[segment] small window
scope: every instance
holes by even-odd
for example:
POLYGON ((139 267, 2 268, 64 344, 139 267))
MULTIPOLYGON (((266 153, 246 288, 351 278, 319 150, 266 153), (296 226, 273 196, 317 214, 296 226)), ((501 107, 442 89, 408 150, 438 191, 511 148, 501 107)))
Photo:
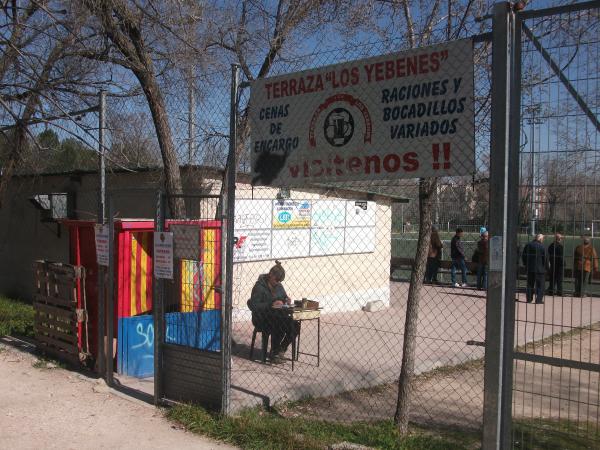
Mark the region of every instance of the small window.
POLYGON ((43 220, 48 221, 52 221, 69 218, 69 209, 68 207, 69 203, 68 199, 69 195, 68 193, 51 193, 49 194, 39 194, 34 196, 29 199, 32 204, 39 210, 43 211, 43 220))

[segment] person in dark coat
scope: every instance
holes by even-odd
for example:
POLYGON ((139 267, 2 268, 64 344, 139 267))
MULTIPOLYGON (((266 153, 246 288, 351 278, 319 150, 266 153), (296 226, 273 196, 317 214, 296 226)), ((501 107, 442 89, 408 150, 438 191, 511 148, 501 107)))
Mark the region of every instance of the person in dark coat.
POLYGON ((536 304, 542 304, 543 302, 546 269, 548 262, 546 250, 543 244, 544 234, 537 234, 534 240, 525 245, 522 255, 522 261, 527 270, 527 279, 526 298, 528 303, 533 302, 533 294, 535 288, 536 304))
POLYGON ((280 262, 277 261, 267 274, 260 275, 253 288, 247 304, 252 313, 252 323, 259 331, 266 332, 271 335, 271 362, 276 363, 282 363, 289 344, 297 337, 298 328, 292 318, 283 314, 273 307, 278 307, 292 303, 281 283, 285 278, 285 271, 280 262))
POLYGON ((489 251, 489 233, 485 228, 481 228, 481 238, 477 244, 477 253, 478 257, 477 266, 477 289, 482 289, 487 290, 488 280, 489 251))
POLYGON ((462 279, 462 286, 465 287, 467 286, 467 282, 465 256, 464 248, 461 239, 463 235, 463 231, 461 228, 457 228, 454 236, 451 241, 451 257, 452 261, 451 272, 451 279, 453 286, 460 287, 461 285, 456 282, 456 270, 458 267, 461 271, 462 279))
POLYGON ((426 282, 437 283, 437 276, 440 265, 442 254, 443 245, 440 239, 438 231, 435 227, 432 227, 426 270, 425 279, 426 282))
POLYGON ((563 294, 563 287, 562 287, 564 268, 564 256, 563 237, 560 233, 556 233, 554 242, 548 247, 548 256, 550 268, 549 275, 549 283, 548 294, 562 296, 563 294))

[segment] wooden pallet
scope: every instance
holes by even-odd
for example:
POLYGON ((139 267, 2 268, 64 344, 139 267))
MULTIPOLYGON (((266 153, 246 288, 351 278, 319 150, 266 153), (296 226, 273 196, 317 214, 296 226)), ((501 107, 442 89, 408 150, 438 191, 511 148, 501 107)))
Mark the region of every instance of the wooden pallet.
POLYGON ((35 316, 34 327, 38 347, 43 353, 69 363, 79 364, 87 359, 87 353, 79 349, 78 324, 86 320, 86 311, 77 309, 77 282, 85 277, 85 271, 83 267, 45 261, 36 261, 34 265, 36 292, 33 303, 35 316))

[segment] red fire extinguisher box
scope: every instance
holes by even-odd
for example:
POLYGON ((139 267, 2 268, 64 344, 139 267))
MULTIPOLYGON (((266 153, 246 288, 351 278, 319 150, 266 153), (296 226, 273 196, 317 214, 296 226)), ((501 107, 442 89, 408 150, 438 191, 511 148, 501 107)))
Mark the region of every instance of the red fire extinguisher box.
MULTIPOLYGON (((119 219, 114 222, 114 312, 113 321, 116 339, 119 335, 121 325, 131 328, 131 320, 124 321, 120 319, 131 318, 134 322, 137 315, 147 323, 153 304, 153 243, 154 221, 141 219, 119 219)), ((164 227, 175 234, 186 233, 196 237, 178 253, 175 248, 175 264, 179 264, 174 272, 180 293, 175 300, 178 304, 169 305, 169 310, 187 313, 221 309, 220 279, 221 275, 221 222, 213 220, 192 221, 169 220, 164 227)), ((62 223, 69 228, 70 263, 83 266, 86 270, 85 284, 78 286, 78 307, 87 309, 89 351, 95 359, 97 355, 98 319, 98 268, 95 241, 95 221, 67 220, 62 223), (83 306, 83 290, 87 305, 83 306)), ((129 344, 119 341, 118 350, 125 354, 129 344)), ((79 331, 80 348, 86 330, 82 327, 79 331)), ((124 365, 122 361, 128 355, 119 355, 117 361, 124 365)))

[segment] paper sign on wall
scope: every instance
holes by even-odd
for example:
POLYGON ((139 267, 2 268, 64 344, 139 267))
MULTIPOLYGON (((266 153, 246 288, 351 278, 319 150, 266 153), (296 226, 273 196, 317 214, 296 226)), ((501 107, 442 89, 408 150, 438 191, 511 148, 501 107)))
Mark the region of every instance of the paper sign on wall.
POLYGON ((173 233, 167 232, 154 232, 154 259, 153 264, 155 277, 165 279, 173 279, 173 233))
POLYGON ((234 245, 233 256, 234 262, 238 262, 269 259, 271 256, 271 230, 262 230, 236 230, 234 237, 234 245))
POLYGON ((275 201, 273 205, 273 228, 277 229, 300 228, 309 228, 311 225, 311 216, 312 206, 310 201, 306 200, 283 200, 279 201, 275 201))
POLYGON ((98 265, 109 266, 109 229, 108 225, 95 224, 95 240, 97 261, 98 265))

